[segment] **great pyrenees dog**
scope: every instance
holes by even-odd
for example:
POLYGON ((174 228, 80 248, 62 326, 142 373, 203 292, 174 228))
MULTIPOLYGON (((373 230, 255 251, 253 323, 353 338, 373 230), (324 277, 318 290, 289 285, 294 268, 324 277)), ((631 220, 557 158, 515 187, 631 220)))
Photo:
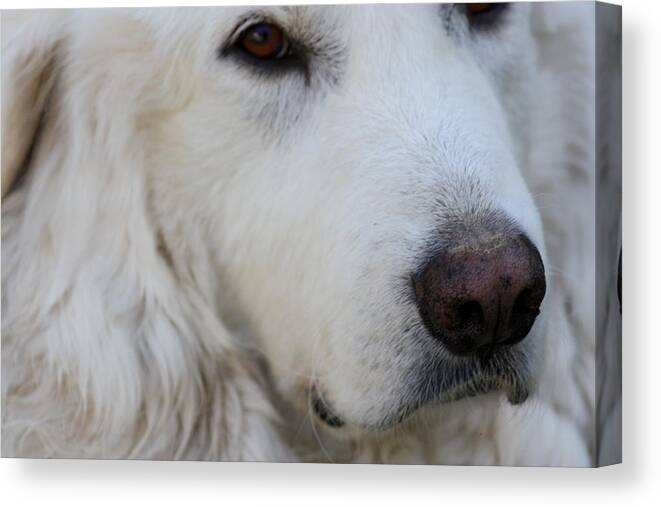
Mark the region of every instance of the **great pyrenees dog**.
POLYGON ((595 462, 594 193, 594 8, 587 4, 514 3, 16 11, 2 13, 2 448, 4 456, 589 466, 595 462))

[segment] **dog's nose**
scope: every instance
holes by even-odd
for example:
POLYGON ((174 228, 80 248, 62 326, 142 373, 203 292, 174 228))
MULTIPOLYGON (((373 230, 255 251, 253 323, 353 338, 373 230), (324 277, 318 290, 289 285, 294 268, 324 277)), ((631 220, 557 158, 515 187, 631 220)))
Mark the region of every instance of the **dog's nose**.
POLYGON ((525 235, 505 233, 466 241, 445 250, 433 258, 414 279, 415 294, 421 316, 432 335, 440 339, 448 350, 456 355, 489 354, 495 347, 517 344, 528 334, 538 314, 546 289, 544 267, 539 251, 525 235))

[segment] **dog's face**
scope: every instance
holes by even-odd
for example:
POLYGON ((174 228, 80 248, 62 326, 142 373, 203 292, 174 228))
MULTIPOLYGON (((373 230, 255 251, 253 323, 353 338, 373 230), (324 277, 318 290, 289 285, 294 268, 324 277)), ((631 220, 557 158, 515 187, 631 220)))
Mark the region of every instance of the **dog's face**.
POLYGON ((180 104, 151 117, 144 128, 150 147, 149 179, 150 203, 170 255, 216 296, 218 311, 237 336, 263 353, 281 392, 298 403, 312 403, 319 416, 330 424, 376 429, 395 424, 429 401, 447 401, 491 391, 504 392, 512 403, 524 402, 535 377, 535 358, 541 335, 541 318, 535 320, 545 291, 543 230, 525 182, 527 116, 534 62, 529 5, 444 4, 440 5, 264 8, 229 8, 193 11, 148 11, 140 15, 156 34, 154 61, 173 62, 161 85, 180 95, 180 104))

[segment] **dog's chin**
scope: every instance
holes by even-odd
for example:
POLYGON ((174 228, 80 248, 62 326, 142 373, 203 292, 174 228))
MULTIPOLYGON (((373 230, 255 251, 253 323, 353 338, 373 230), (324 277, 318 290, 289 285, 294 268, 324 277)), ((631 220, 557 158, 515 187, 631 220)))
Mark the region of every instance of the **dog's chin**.
POLYGON ((441 410, 455 402, 465 399, 490 394, 503 394, 510 405, 519 405, 524 403, 530 395, 533 383, 529 365, 523 353, 517 352, 494 357, 489 361, 467 362, 457 365, 436 365, 427 375, 417 375, 406 390, 409 393, 393 404, 392 409, 369 420, 355 420, 350 415, 339 413, 321 392, 316 387, 312 394, 312 409, 320 421, 328 427, 335 429, 351 427, 367 431, 378 432, 388 430, 404 422, 424 407, 437 406, 441 410))

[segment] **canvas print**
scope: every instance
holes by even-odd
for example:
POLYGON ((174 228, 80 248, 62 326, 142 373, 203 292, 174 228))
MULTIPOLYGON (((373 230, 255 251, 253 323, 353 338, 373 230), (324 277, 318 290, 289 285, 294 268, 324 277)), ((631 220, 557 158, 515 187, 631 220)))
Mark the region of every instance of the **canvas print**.
POLYGON ((467 3, 22 10, 2 11, 2 457, 591 467, 621 461, 621 231, 621 8, 592 2, 529 3, 467 3))

